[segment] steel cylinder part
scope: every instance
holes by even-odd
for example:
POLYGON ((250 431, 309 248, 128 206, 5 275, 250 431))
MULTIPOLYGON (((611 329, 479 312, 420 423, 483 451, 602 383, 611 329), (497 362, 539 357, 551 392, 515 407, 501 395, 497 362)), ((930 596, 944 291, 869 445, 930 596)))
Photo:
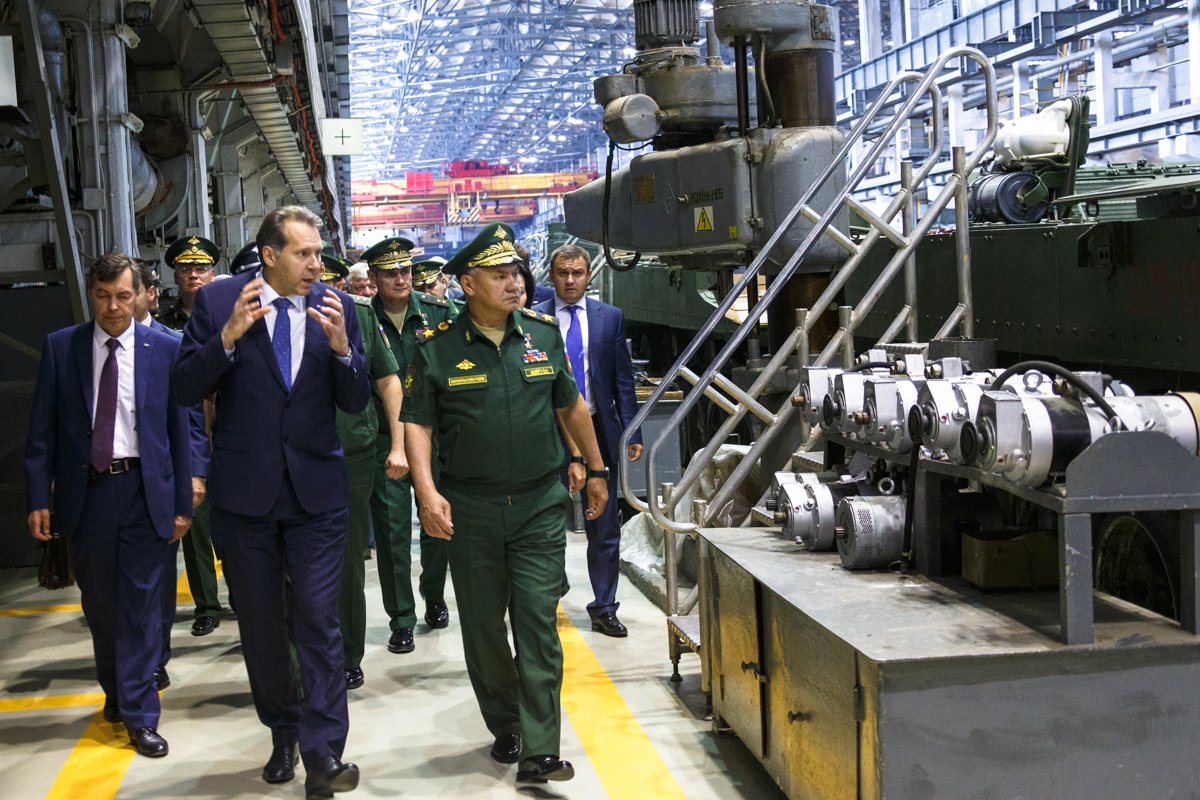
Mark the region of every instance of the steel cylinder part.
POLYGON ((669 47, 686 46, 696 41, 699 35, 699 17, 698 0, 634 0, 633 5, 635 24, 635 44, 639 50, 669 47))
POLYGON ((905 510, 905 497, 897 496, 848 497, 837 504, 835 533, 838 552, 843 566, 848 569, 883 569, 902 558, 903 553, 905 510))
POLYGON ((846 497, 857 496, 859 492, 859 483, 822 482, 815 474, 802 473, 796 483, 781 483, 777 506, 784 516, 782 534, 812 551, 829 551, 835 547, 835 515, 838 502, 846 497))

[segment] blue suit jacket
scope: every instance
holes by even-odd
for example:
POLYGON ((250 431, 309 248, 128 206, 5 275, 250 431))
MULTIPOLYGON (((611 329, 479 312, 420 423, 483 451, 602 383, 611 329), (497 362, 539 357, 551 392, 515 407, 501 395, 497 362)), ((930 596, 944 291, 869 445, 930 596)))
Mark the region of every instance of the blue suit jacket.
MULTIPOLYGON (((93 394, 93 367, 92 346, 94 323, 89 322, 54 332, 48 336, 42 354, 25 454, 26 489, 28 510, 51 508, 53 531, 71 537, 78 528, 88 486, 91 445, 93 394)), ((135 324, 135 406, 143 488, 151 521, 157 534, 166 539, 173 537, 175 515, 192 517, 191 464, 187 409, 173 402, 168 377, 179 347, 178 341, 166 334, 135 324)))
MULTIPOLYGON (((623 312, 619 308, 588 298, 586 302, 588 325, 588 354, 589 376, 588 386, 604 438, 600 443, 606 463, 614 467, 623 457, 619 450, 620 437, 637 413, 637 403, 634 389, 632 365, 624 334, 623 312)), ((555 300, 551 299, 533 306, 533 310, 555 316, 555 300)), ((629 444, 641 443, 640 431, 635 431, 629 444)))
POLYGON ((208 479, 208 498, 215 507, 246 516, 262 516, 271 510, 280 494, 284 473, 288 471, 302 507, 313 515, 348 506, 348 484, 343 453, 335 424, 335 406, 351 414, 364 411, 372 391, 362 355, 361 334, 350 297, 325 285, 314 283, 307 305, 319 307, 326 291, 340 299, 351 346, 349 367, 335 357, 319 324, 306 316, 305 350, 291 392, 286 391, 264 319, 257 321, 235 345, 233 359, 227 358, 219 335, 241 291, 258 274, 249 272, 227 280, 211 283, 198 292, 189 321, 184 329, 181 351, 172 374, 177 400, 192 406, 215 392, 215 413, 212 430, 212 455, 208 479))
MULTIPOLYGON (((203 402, 188 408, 191 461, 191 476, 206 477, 210 457, 208 437, 203 402)), ((182 333, 163 324, 151 315, 149 327, 153 329, 167 334, 178 342, 182 344, 182 333)), ((163 377, 169 379, 169 371, 163 377)))

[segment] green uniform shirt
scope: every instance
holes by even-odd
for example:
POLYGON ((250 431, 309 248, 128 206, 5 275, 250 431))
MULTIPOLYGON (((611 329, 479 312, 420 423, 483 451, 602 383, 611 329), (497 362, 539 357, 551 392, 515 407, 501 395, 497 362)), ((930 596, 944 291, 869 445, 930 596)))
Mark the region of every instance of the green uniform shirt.
POLYGON ((405 398, 401 420, 432 427, 440 449, 439 462, 442 482, 451 482, 467 492, 490 496, 519 494, 556 477, 563 457, 554 410, 570 406, 580 394, 570 370, 556 318, 521 308, 512 317, 505 337, 499 347, 480 334, 467 312, 422 336, 405 378, 405 398))
POLYGON ((161 324, 178 331, 182 331, 188 321, 189 317, 188 313, 183 308, 182 301, 178 300, 170 308, 160 311, 156 318, 161 324))
MULTIPOLYGON (((371 307, 392 345, 392 353, 397 364, 398 373, 406 374, 417 346, 417 338, 427 330, 436 330, 439 324, 450 319, 454 313, 450 302, 416 291, 412 291, 402 330, 398 330, 384 309, 377 294, 371 301, 371 307)), ((377 411, 382 417, 383 411, 380 399, 376 397, 377 411)), ((389 436, 389 431, 385 427, 378 432, 384 436, 389 436)))
MULTIPOLYGON (((368 374, 372 381, 400 372, 388 337, 370 304, 370 299, 352 295, 362 335, 364 358, 368 374)), ((381 427, 380 420, 384 419, 382 401, 376 393, 377 409, 375 403, 369 404, 365 410, 358 414, 348 414, 338 409, 336 421, 344 452, 351 453, 374 448, 377 435, 381 427)))

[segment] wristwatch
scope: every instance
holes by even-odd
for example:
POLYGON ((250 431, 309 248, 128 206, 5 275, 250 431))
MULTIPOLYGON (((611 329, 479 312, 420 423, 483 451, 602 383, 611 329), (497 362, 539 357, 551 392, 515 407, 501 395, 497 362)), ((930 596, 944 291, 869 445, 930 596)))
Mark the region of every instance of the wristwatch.
POLYGON ((587 479, 597 478, 607 480, 610 478, 610 471, 608 467, 606 467, 600 470, 594 470, 589 468, 587 471, 587 479))
POLYGON ((585 457, 581 456, 570 456, 569 461, 573 464, 579 464, 586 465, 586 461, 585 457))

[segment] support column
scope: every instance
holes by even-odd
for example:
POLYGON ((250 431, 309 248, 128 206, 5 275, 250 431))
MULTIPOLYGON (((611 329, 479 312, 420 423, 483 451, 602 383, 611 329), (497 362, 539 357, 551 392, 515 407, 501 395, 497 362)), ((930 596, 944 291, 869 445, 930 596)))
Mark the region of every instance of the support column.
POLYGON ((1191 633, 1200 633, 1200 598, 1197 591, 1200 574, 1200 513, 1193 510, 1180 512, 1180 623, 1182 628, 1191 633))
POLYGON ((1096 117, 1098 128, 1115 121, 1116 115, 1112 57, 1113 37, 1110 31, 1096 34, 1094 46, 1095 55, 1093 65, 1095 91, 1091 105, 1091 111, 1096 117))
POLYGON ((878 0, 858 0, 859 24, 859 41, 861 60, 865 62, 875 58, 882 54, 882 19, 881 8, 878 0))
POLYGON ((1187 10, 1188 21, 1187 53, 1189 59, 1188 66, 1190 102, 1193 106, 1200 105, 1200 0, 1188 0, 1187 10))
POLYGON ((1061 637, 1065 644, 1091 644, 1094 638, 1094 619, 1092 565, 1092 534, 1090 514, 1061 514, 1059 518, 1059 580, 1061 637))
POLYGON ((1029 77, 1030 73, 1028 64, 1025 60, 1013 63, 1012 72, 1013 120, 1018 119, 1023 115, 1025 103, 1029 101, 1028 92, 1030 88, 1029 77))
POLYGON ((136 233, 134 217, 130 149, 132 143, 129 125, 133 123, 129 110, 125 44, 116 35, 115 26, 123 21, 123 3, 118 0, 107 0, 101 4, 101 25, 97 32, 102 42, 103 75, 105 100, 105 115, 102 120, 103 139, 106 143, 105 161, 107 172, 107 189, 109 216, 108 244, 112 251, 136 255, 136 233))

